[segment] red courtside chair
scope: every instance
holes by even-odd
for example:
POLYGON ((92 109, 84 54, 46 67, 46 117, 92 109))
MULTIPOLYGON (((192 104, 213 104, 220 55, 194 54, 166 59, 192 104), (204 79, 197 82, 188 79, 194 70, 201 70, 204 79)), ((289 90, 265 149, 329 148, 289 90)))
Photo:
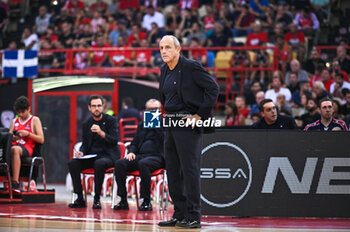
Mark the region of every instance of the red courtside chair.
POLYGON ((119 130, 121 141, 123 143, 132 141, 137 130, 138 123, 138 119, 134 117, 135 118, 123 118, 119 120, 119 130))
MULTIPOLYGON (((151 173, 152 178, 154 176, 162 175, 162 188, 160 200, 160 210, 167 210, 168 198, 169 198, 168 194, 168 187, 165 185, 167 185, 166 172, 165 168, 163 168, 156 170, 151 173), (163 209, 164 194, 166 194, 166 201, 163 209)), ((140 177, 140 175, 139 171, 132 171, 134 172, 130 172, 126 175, 133 176, 134 180, 134 184, 135 192, 136 196, 137 208, 139 208, 139 200, 138 191, 137 184, 138 186, 137 177, 140 177)))

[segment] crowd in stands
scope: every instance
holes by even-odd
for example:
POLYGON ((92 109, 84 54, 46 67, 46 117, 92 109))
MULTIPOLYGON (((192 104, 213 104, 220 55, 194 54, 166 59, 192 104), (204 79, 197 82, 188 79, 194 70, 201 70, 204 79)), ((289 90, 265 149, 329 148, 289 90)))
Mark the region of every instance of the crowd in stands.
MULTIPOLYGON (((107 3, 102 0, 91 1, 75 0, 48 1, 40 7, 33 25, 26 24, 19 44, 9 38, 1 45, 5 49, 17 49, 21 48, 39 50, 70 48, 105 48, 118 47, 123 49, 112 52, 101 51, 87 52, 75 52, 74 57, 74 67, 78 69, 89 67, 159 67, 162 61, 158 50, 127 50, 131 48, 157 48, 159 40, 166 34, 176 35, 183 47, 189 47, 195 50, 184 50, 182 54, 198 61, 204 66, 213 66, 209 52, 202 48, 213 47, 261 46, 267 47, 276 46, 279 63, 278 71, 271 72, 258 70, 250 71, 245 75, 244 94, 235 96, 226 106, 227 126, 236 126, 249 125, 259 117, 257 104, 264 98, 271 98, 278 107, 280 113, 291 115, 297 119, 300 127, 305 124, 305 114, 313 112, 312 101, 316 106, 318 101, 325 96, 333 97, 338 105, 335 113, 338 118, 350 122, 350 85, 349 81, 350 61, 347 51, 349 34, 349 20, 340 20, 339 25, 333 27, 330 22, 332 14, 342 19, 348 11, 339 8, 341 0, 333 0, 189 0, 111 0, 107 3), (321 45, 337 45, 336 55, 320 54, 314 46, 321 45), (331 31, 331 37, 321 40, 323 28, 331 31), (245 38, 244 42, 240 42, 241 37, 245 38)), ((271 66, 271 55, 267 49, 236 50, 232 57, 232 66, 261 67, 271 66)), ((39 52, 39 64, 41 69, 63 68, 66 60, 65 53, 39 52)), ((7 12, 0 19, 0 31, 6 22, 11 5, 0 0, 0 12, 7 12)), ((156 75, 148 75, 148 79, 157 80, 156 75)), ((0 33, 0 38, 4 38, 4 34, 0 33)))

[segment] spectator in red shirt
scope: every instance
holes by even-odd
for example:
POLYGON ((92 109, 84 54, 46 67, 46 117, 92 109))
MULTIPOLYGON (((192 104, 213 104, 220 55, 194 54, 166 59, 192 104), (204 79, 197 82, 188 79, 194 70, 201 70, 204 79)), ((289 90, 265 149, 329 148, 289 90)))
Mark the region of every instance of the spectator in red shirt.
POLYGON ((139 0, 120 0, 119 6, 119 10, 124 10, 128 8, 133 8, 131 9, 137 10, 141 7, 140 6, 139 0))
POLYGON ((310 82, 309 80, 310 87, 313 87, 313 85, 315 82, 320 80, 321 79, 321 75, 323 71, 325 68, 326 67, 322 64, 318 64, 314 72, 314 76, 313 74, 310 78, 310 82))
POLYGON ((276 56, 277 57, 279 58, 279 67, 281 71, 283 76, 285 76, 287 71, 287 67, 290 62, 291 62, 292 58, 292 49, 290 45, 286 42, 285 43, 284 38, 282 35, 278 35, 276 38, 277 53, 276 56))
POLYGON ((225 126, 229 127, 240 126, 240 116, 239 116, 237 107, 233 101, 229 101, 225 106, 225 115, 226 113, 225 122, 225 126))
POLYGON ((326 91, 330 93, 330 86, 334 83, 333 78, 332 78, 328 69, 323 69, 322 73, 321 74, 320 79, 324 85, 324 86, 326 90, 326 91))
POLYGON ((309 7, 301 8, 301 12, 297 13, 294 19, 294 23, 298 25, 298 29, 303 31, 304 34, 308 36, 313 36, 313 44, 314 46, 318 44, 318 42, 320 34, 320 27, 319 22, 316 16, 313 12, 310 11, 309 7))
POLYGON ((253 31, 249 33, 247 37, 246 44, 248 46, 259 46, 260 43, 264 42, 268 42, 268 36, 266 32, 261 31, 261 25, 258 23, 254 23, 253 26, 253 31))
POLYGON ((40 40, 49 39, 51 43, 51 44, 57 40, 58 38, 59 37, 55 34, 54 33, 54 27, 51 25, 50 25, 47 30, 47 31, 46 35, 45 35, 41 37, 40 36, 40 40))
POLYGON ((111 52, 109 58, 109 62, 113 67, 132 66, 136 66, 136 62, 132 60, 132 51, 127 49, 131 48, 126 44, 126 40, 123 36, 119 36, 118 39, 118 43, 117 47, 121 49, 120 50, 111 52))
POLYGON ((204 28, 205 34, 206 32, 207 37, 213 33, 214 32, 215 16, 214 11, 212 5, 208 4, 205 7, 207 15, 203 17, 202 21, 203 21, 204 28))
POLYGON ((255 17, 254 14, 251 13, 250 14, 248 5, 245 5, 241 8, 242 10, 237 19, 235 25, 234 29, 232 29, 233 37, 245 36, 249 34, 248 33, 252 31, 252 26, 255 21, 255 17))
MULTIPOLYGON (((134 59, 136 62, 138 67, 144 67, 153 68, 151 59, 152 51, 147 48, 149 48, 149 44, 147 40, 146 39, 142 39, 140 42, 140 46, 141 48, 145 48, 145 50, 136 50, 135 52, 134 59)), ((146 79, 154 81, 157 81, 158 77, 155 73, 147 72, 148 73, 141 74, 142 77, 143 75, 146 79)))
POLYGON ((305 46, 305 37, 303 32, 299 31, 297 25, 293 23, 290 27, 290 32, 287 32, 285 36, 285 41, 289 43, 292 47, 293 51, 297 53, 299 61, 302 62, 304 56, 305 46))
POLYGON ((140 29, 138 25, 136 24, 134 24, 131 29, 131 32, 129 36, 128 37, 128 45, 134 47, 139 47, 141 43, 141 39, 142 40, 147 38, 147 34, 144 32, 140 31, 140 29))
POLYGON ((139 49, 135 51, 135 53, 134 57, 136 62, 137 62, 137 66, 146 67, 151 67, 151 57, 152 51, 146 48, 149 48, 149 44, 147 40, 146 39, 142 39, 140 42, 140 46, 141 48, 145 48, 145 50, 139 50, 139 49))
POLYGON ((96 11, 103 12, 107 9, 108 5, 107 3, 106 3, 102 0, 96 0, 96 2, 90 5, 89 10, 92 12, 96 11))
POLYGON ((108 38, 109 33, 115 29, 117 28, 117 22, 115 16, 111 15, 109 15, 108 18, 105 29, 105 31, 108 35, 107 36, 108 38))
POLYGON ((205 68, 207 65, 207 51, 200 46, 198 38, 194 37, 193 37, 190 42, 190 48, 199 48, 194 50, 189 50, 189 58, 197 61, 203 65, 205 68))
MULTIPOLYGON (((108 66, 108 57, 109 52, 103 51, 95 51, 94 50, 93 55, 89 55, 89 59, 88 64, 89 67, 101 67, 108 66)), ((105 44, 104 39, 104 35, 102 34, 98 34, 97 36, 96 43, 91 46, 91 48, 108 48, 112 47, 108 44, 105 44)))
POLYGON ((80 34, 83 30, 84 25, 89 24, 90 24, 91 20, 87 15, 86 11, 83 9, 78 9, 76 16, 76 18, 74 24, 74 32, 80 34))
POLYGON ((83 1, 77 0, 68 0, 63 7, 63 9, 67 9, 68 10, 68 14, 74 17, 75 15, 78 11, 78 9, 85 9, 85 5, 83 1))
POLYGON ((235 99, 235 103, 237 107, 238 111, 238 115, 240 116, 240 125, 245 125, 245 120, 249 115, 250 110, 246 107, 245 97, 242 95, 237 95, 235 99))

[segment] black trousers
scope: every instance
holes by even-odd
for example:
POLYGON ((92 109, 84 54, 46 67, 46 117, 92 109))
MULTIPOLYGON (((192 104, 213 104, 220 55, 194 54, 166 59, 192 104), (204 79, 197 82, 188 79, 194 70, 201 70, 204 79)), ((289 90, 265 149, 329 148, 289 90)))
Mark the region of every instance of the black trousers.
POLYGON ((81 178, 80 175, 81 171, 85 169, 92 168, 94 169, 95 173, 94 177, 95 193, 94 199, 99 200, 106 170, 114 166, 114 162, 110 158, 101 156, 103 157, 99 157, 91 159, 73 159, 69 161, 68 165, 69 171, 71 175, 73 183, 74 193, 79 194, 83 193, 82 192, 81 178))
POLYGON ((200 184, 201 151, 202 145, 202 134, 198 130, 194 130, 191 128, 167 128, 165 131, 165 139, 164 143, 165 153, 165 160, 168 178, 168 182, 169 192, 174 204, 174 212, 173 217, 180 220, 184 218, 192 220, 196 220, 200 222, 201 215, 200 192, 201 191, 200 184))
POLYGON ((164 160, 163 156, 148 156, 136 155, 135 160, 130 161, 126 159, 120 159, 116 161, 115 166, 115 173, 117 185, 118 186, 117 193, 119 197, 126 199, 127 196, 126 183, 127 172, 131 172, 134 171, 139 170, 140 173, 141 183, 140 197, 147 201, 151 200, 150 199, 151 187, 151 173, 156 170, 165 167, 164 160))

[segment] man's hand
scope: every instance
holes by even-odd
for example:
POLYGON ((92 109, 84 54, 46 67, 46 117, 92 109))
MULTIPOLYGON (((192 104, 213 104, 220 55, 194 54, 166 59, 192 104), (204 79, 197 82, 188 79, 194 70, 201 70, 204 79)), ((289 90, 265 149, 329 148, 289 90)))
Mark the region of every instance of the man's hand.
POLYGON ((74 156, 74 157, 79 158, 83 156, 83 152, 79 151, 75 151, 74 156))
POLYGON ((100 135, 100 136, 104 138, 105 136, 105 132, 101 130, 100 126, 95 124, 93 124, 91 128, 91 131, 96 133, 100 135))
POLYGON ((187 122, 192 121, 194 118, 195 120, 193 125, 192 123, 192 129, 194 129, 196 122, 202 118, 197 114, 193 114, 195 115, 189 116, 184 117, 181 119, 186 120, 186 126, 187 128, 189 125, 187 122))
POLYGON ((20 137, 16 135, 13 135, 12 140, 15 141, 20 139, 20 137))
POLYGON ((136 155, 134 153, 131 153, 127 154, 124 158, 128 160, 129 161, 135 160, 136 155))
POLYGON ((18 130, 16 136, 21 137, 25 137, 29 136, 30 132, 25 130, 18 130))

